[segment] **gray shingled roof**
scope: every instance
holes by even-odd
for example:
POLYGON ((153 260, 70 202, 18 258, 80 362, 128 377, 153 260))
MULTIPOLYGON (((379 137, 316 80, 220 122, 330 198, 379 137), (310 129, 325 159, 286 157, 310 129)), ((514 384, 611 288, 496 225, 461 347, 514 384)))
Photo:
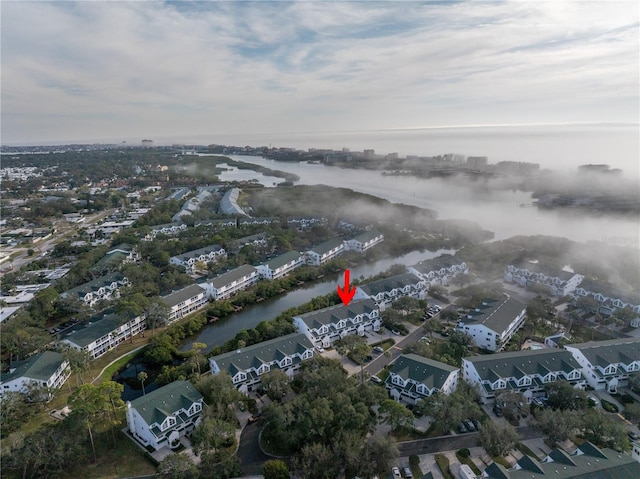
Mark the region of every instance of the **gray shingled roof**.
POLYGON ((396 288, 403 288, 409 285, 415 285, 422 280, 412 273, 405 273, 398 275, 374 281, 360 285, 360 287, 367 295, 376 295, 381 292, 385 292, 390 291, 396 288))
POLYGON ((484 300, 483 305, 479 307, 479 311, 472 311, 459 319, 465 325, 482 324, 494 331, 501 334, 509 325, 522 311, 526 309, 527 305, 513 298, 507 297, 506 299, 498 300, 484 300))
POLYGON ((217 244, 193 250, 173 257, 181 261, 188 261, 189 259, 196 258, 204 254, 204 255, 208 254, 212 252, 217 252, 223 249, 221 245, 217 244))
POLYGON ((300 258, 301 254, 295 251, 290 251, 268 261, 266 264, 271 270, 274 270, 300 258))
POLYGON ((622 363, 627 365, 634 361, 640 361, 640 338, 623 338, 611 340, 572 344, 566 346, 580 350, 590 363, 595 366, 600 366, 604 368, 611 364, 622 363))
POLYGON ((335 238, 324 242, 317 246, 312 248, 310 251, 312 251, 320 255, 322 255, 343 244, 343 240, 339 238, 335 238))
POLYGON ((464 261, 453 256, 448 254, 445 254, 434 258, 422 261, 412 266, 416 269, 416 270, 424 274, 433 271, 437 271, 443 268, 448 268, 455 265, 461 265, 464 261))
POLYGON ((519 379, 525 376, 539 374, 544 377, 548 372, 563 371, 568 373, 574 370, 581 370, 580 365, 569 351, 553 348, 549 349, 509 352, 463 358, 472 363, 482 380, 494 381, 500 378, 514 378, 519 379))
POLYGON ((114 272, 100 277, 64 292, 62 294, 66 296, 80 296, 82 297, 88 293, 96 291, 101 287, 110 285, 113 281, 120 282, 124 277, 120 272, 114 272))
POLYGON ((608 285, 587 279, 584 279, 578 287, 583 289, 588 292, 596 294, 599 293, 607 297, 614 299, 619 299, 626 303, 629 303, 633 305, 640 305, 640 296, 636 293, 622 290, 611 285, 608 285))
POLYGON ((308 349, 313 349, 313 346, 309 339, 302 333, 294 333, 252 345, 241 349, 237 351, 228 352, 211 358, 218 366, 222 371, 226 371, 232 376, 239 371, 245 371, 252 368, 259 368, 262 364, 274 361, 279 361, 286 356, 291 356, 297 353, 301 354, 308 349))
POLYGON ((149 426, 155 423, 160 424, 169 416, 173 415, 181 409, 188 409, 193 403, 202 399, 202 396, 191 383, 184 381, 174 381, 130 402, 131 406, 136 409, 141 416, 149 426))
POLYGON ((573 277, 576 273, 565 271, 554 267, 550 267, 539 263, 533 263, 528 261, 524 261, 513 265, 515 267, 523 270, 525 269, 532 273, 542 273, 550 277, 556 277, 563 281, 567 281, 573 277))
POLYGON ((240 279, 245 276, 257 271, 255 267, 248 265, 243 265, 230 271, 220 275, 213 279, 211 283, 216 289, 220 288, 240 279))
POLYGON ((61 366, 64 361, 63 355, 57 352, 49 351, 45 351, 41 353, 30 357, 25 360, 15 362, 10 366, 13 371, 1 375, 0 382, 7 382, 17 378, 23 377, 41 381, 48 381, 57 369, 61 366))
POLYGON ((193 284, 170 294, 165 296, 161 297, 162 301, 170 307, 172 307, 198 295, 206 291, 202 287, 196 284, 193 284))
POLYGON ((364 300, 352 301, 347 307, 342 304, 325 308, 315 311, 303 314, 299 316, 309 328, 316 329, 324 325, 334 324, 343 319, 352 318, 360 314, 366 313, 368 314, 378 309, 375 302, 369 298, 364 300))
POLYGON ((430 389, 436 388, 441 389, 450 374, 459 369, 449 365, 414 354, 402 354, 393 365, 390 372, 399 376, 404 380, 411 379, 425 385, 430 389))

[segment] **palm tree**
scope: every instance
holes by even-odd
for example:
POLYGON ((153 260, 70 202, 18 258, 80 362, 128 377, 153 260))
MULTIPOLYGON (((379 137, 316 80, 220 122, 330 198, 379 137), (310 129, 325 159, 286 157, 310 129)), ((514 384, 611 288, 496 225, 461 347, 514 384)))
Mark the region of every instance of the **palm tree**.
POLYGON ((144 371, 142 371, 138 373, 137 378, 141 384, 143 392, 143 395, 147 395, 146 394, 144 386, 144 382, 148 379, 148 374, 144 371))

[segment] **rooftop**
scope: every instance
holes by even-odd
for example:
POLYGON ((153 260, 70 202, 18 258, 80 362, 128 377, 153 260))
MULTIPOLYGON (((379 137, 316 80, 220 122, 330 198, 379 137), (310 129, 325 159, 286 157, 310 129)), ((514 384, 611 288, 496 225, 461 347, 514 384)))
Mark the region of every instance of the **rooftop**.
POLYGON ((567 347, 575 348, 581 351, 590 363, 595 366, 600 366, 604 368, 612 364, 620 363, 628 365, 635 361, 640 361, 640 338, 622 338, 618 339, 574 344, 567 345, 567 347))
POLYGON ((577 274, 575 273, 559 269, 550 266, 544 265, 536 262, 526 261, 522 261, 524 262, 512 265, 516 268, 523 270, 527 270, 532 273, 541 273, 547 276, 552 277, 556 277, 563 281, 567 281, 577 274))
POLYGON ((458 368, 414 354, 402 354, 393 365, 391 372, 403 378, 404 380, 411 379, 425 385, 430 389, 436 388, 440 390, 451 373, 458 370, 458 368))
POLYGON ((374 296, 381 292, 390 291, 397 288, 403 288, 409 285, 414 285, 422 281, 417 276, 411 273, 406 273, 398 275, 374 281, 360 285, 360 287, 366 294, 374 296))
POLYGON ((498 333, 504 332, 514 319, 526 309, 527 305, 505 294, 506 298, 499 300, 486 299, 477 309, 471 311, 465 316, 461 317, 460 322, 466 325, 477 324, 481 324, 498 333))
POLYGON ((114 282, 119 282, 123 280, 124 276, 118 272, 114 272, 97 278, 91 281, 66 291, 61 294, 66 295, 74 295, 83 296, 88 293, 96 291, 102 287, 111 285, 114 282))
POLYGON ((298 260, 301 256, 300 252, 293 251, 289 251, 268 261, 266 264, 272 271, 283 266, 293 261, 298 260))
POLYGON ((192 384, 186 381, 174 381, 130 402, 132 408, 135 408, 149 426, 155 423, 160 424, 169 416, 172 416, 182 409, 188 409, 193 403, 201 400, 202 396, 195 388, 192 384))
POLYGON ((319 245, 314 247, 309 250, 321 255, 325 254, 343 244, 343 240, 339 238, 335 238, 324 242, 319 245))
POLYGON ((569 351, 552 348, 548 349, 519 351, 469 357, 463 359, 473 364, 481 379, 493 382, 501 378, 514 378, 519 379, 525 376, 538 375, 543 377, 550 372, 562 371, 568 373, 574 370, 580 370, 580 366, 569 351))
POLYGON ((221 245, 216 244, 193 250, 173 257, 181 261, 188 261, 189 259, 196 258, 202 255, 206 255, 212 252, 217 252, 223 249, 221 245))
POLYGON ((67 333, 61 339, 72 342, 82 348, 110 333, 130 320, 124 317, 114 313, 92 317, 87 322, 81 323, 75 326, 67 333))
POLYGON ((368 314, 378 309, 374 301, 370 299, 353 301, 347 306, 341 304, 325 308, 315 311, 303 314, 298 316, 311 328, 316 329, 324 325, 334 324, 343 319, 352 318, 361 314, 368 314))
POLYGON ((351 239, 362 243, 365 243, 374 239, 377 237, 382 235, 383 234, 378 231, 372 230, 373 231, 368 231, 360 234, 351 239))
POLYGON ((1 383, 7 382, 17 378, 23 377, 41 381, 48 381, 58 368, 62 365, 65 360, 61 353, 50 351, 45 351, 41 353, 30 357, 22 361, 16 361, 11 365, 10 372, 3 374, 0 378, 1 383))
POLYGON ((194 284, 174 292, 168 295, 161 297, 162 301, 170 307, 175 306, 200 294, 205 293, 205 291, 200 285, 194 284))
POLYGON ((626 303, 629 303, 633 305, 640 305, 640 296, 636 293, 619 289, 614 286, 601 283, 588 279, 584 279, 581 283, 578 288, 581 288, 588 292, 595 293, 595 294, 599 293, 606 297, 614 299, 619 299, 626 303))
POLYGON ((308 350, 313 349, 313 346, 309 339, 302 333, 295 333, 255 344, 241 349, 216 356, 211 358, 218 366, 222 371, 226 371, 232 376, 239 371, 244 371, 254 368, 258 368, 263 364, 281 360, 285 357, 290 357, 295 354, 301 354, 308 350))
POLYGON ((422 261, 412 266, 418 271, 424 274, 428 273, 432 271, 437 271, 443 268, 448 268, 452 266, 461 265, 464 261, 453 256, 448 254, 445 254, 434 258, 422 261))
POLYGON ((256 268, 252 266, 248 265, 243 265, 228 272, 222 274, 213 279, 210 283, 217 289, 230 284, 244 277, 253 273, 257 272, 256 268))

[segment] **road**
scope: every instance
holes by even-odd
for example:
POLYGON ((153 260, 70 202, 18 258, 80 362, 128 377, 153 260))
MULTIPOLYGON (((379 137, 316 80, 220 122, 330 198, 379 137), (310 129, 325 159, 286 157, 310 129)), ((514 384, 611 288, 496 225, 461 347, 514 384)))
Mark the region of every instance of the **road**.
MULTIPOLYGON (((480 442, 479 433, 474 433, 458 434, 450 436, 443 436, 432 438, 421 439, 412 441, 402 442, 398 444, 400 455, 404 457, 412 455, 428 454, 437 453, 443 451, 457 450, 463 448, 469 448, 478 446, 480 442)), ((545 436, 537 430, 529 426, 523 426, 516 428, 521 440, 525 440, 543 437, 545 436)))

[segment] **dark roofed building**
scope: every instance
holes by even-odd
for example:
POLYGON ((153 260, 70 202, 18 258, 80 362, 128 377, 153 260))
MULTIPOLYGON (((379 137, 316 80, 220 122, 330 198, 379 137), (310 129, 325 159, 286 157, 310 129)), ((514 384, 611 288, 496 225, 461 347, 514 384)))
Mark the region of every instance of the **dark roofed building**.
POLYGON ((170 313, 169 320, 170 322, 183 317, 200 309, 208 303, 208 294, 205 288, 196 284, 193 284, 168 295, 161 297, 162 301, 170 308, 170 313))
POLYGON ((294 251, 290 251, 267 261, 265 264, 257 266, 260 276, 266 279, 277 279, 285 276, 292 271, 305 264, 305 258, 301 253, 294 251))
POLYGON ((16 361, 11 364, 9 371, 0 376, 0 397, 7 392, 15 392, 26 393, 32 385, 43 388, 44 399, 50 399, 50 394, 46 389, 59 389, 69 377, 71 373, 69 363, 61 353, 50 351, 44 351, 44 352, 36 354, 22 361, 16 361))
POLYGON ((464 261, 454 256, 445 254, 434 258, 422 261, 413 266, 409 267, 409 271, 415 274, 426 281, 431 285, 448 285, 450 280, 455 276, 460 273, 464 274, 468 272, 468 267, 464 261))
POLYGON ((443 363, 414 354, 404 354, 399 357, 392 367, 385 383, 390 394, 393 399, 411 404, 415 404, 418 400, 426 398, 438 392, 449 394, 455 390, 457 384, 459 369, 443 363))
POLYGON ((409 296, 418 299, 424 299, 427 291, 427 282, 412 273, 406 273, 394 276, 362 284, 357 287, 358 290, 354 299, 359 299, 369 297, 375 300, 382 310, 396 300, 402 297, 409 296))
POLYGON ((205 284, 211 298, 216 300, 228 298, 233 294, 246 288, 256 283, 259 279, 258 271, 255 267, 248 265, 244 265, 222 274, 205 284))
POLYGON ((309 264, 318 266, 342 254, 345 250, 344 241, 339 238, 335 238, 322 243, 319 245, 306 252, 306 262, 309 264))

